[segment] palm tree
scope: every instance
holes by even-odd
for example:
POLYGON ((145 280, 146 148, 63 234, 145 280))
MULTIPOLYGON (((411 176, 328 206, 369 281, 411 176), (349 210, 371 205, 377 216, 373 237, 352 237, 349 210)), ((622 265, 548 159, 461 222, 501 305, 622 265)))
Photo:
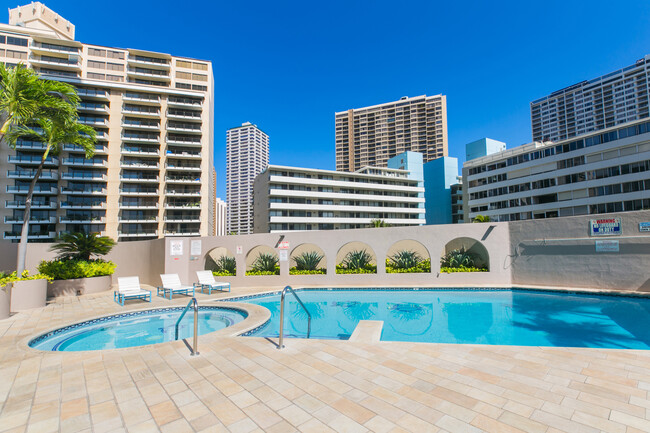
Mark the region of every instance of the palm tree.
POLYGON ((390 224, 386 223, 384 220, 378 219, 373 219, 372 221, 371 219, 370 226, 371 228, 390 227, 390 224))
POLYGON ((472 220, 473 223, 478 223, 491 222, 491 218, 488 216, 482 215, 478 214, 480 215, 476 215, 472 220))
POLYGON ((27 246, 28 230, 33 193, 47 156, 51 153, 58 154, 63 143, 77 144, 85 149, 87 158, 93 155, 96 133, 93 128, 78 123, 78 114, 76 110, 80 100, 74 87, 66 83, 41 79, 37 73, 21 64, 12 68, 0 63, 0 117, 2 125, 0 129, 0 141, 6 141, 13 150, 19 138, 31 137, 46 144, 46 148, 32 181, 26 198, 23 224, 18 252, 17 273, 24 271, 27 246), (32 126, 37 124, 38 128, 32 128, 32 126))
POLYGON ((60 252, 56 259, 61 259, 82 260, 89 261, 92 255, 101 256, 108 254, 115 244, 114 240, 106 236, 99 236, 95 233, 68 233, 60 236, 50 250, 60 252))

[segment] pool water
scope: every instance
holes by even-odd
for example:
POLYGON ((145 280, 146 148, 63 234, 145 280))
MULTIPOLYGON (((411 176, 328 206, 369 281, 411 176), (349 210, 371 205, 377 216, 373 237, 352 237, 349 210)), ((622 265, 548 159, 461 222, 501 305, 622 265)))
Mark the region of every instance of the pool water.
MULTIPOLYGON (((184 307, 179 307, 127 313, 114 316, 104 317, 58 329, 38 337, 29 342, 29 346, 36 349, 51 351, 76 351, 114 349, 148 345, 175 340, 175 325, 184 307)), ((198 322, 198 334, 201 335, 216 331, 244 320, 247 314, 243 311, 218 307, 199 307, 198 322)), ((181 322, 179 329, 179 339, 193 336, 193 313, 190 309, 181 322)))
MULTIPOLYGON (((415 289, 407 290, 315 290, 306 289, 296 291, 312 316, 311 338, 336 339, 348 339, 360 320, 384 320, 381 340, 470 344, 650 349, 650 299, 638 297, 555 293, 526 290, 415 289)), ((285 300, 285 336, 305 338, 307 330, 307 315, 289 292, 285 300)), ((264 306, 272 312, 271 322, 252 335, 277 338, 279 330, 280 295, 268 295, 239 301, 264 306)))

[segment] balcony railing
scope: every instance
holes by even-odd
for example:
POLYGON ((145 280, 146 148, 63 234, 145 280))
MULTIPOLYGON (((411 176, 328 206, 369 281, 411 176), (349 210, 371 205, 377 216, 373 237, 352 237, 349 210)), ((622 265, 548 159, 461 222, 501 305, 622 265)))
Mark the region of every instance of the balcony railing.
POLYGON ((106 175, 98 172, 94 173, 72 173, 68 172, 66 173, 62 173, 61 178, 65 180, 87 179, 102 180, 106 180, 106 175))
POLYGON ((105 217, 91 216, 62 216, 59 218, 59 222, 65 224, 96 224, 105 223, 105 217))
MULTIPOLYGON (((10 170, 6 173, 8 173, 8 178, 17 179, 33 179, 36 173, 36 170, 10 170)), ((54 171, 46 171, 44 170, 39 177, 39 180, 58 180, 58 172, 54 171)))
POLYGON ((77 94, 81 97, 100 98, 104 99, 108 99, 109 96, 107 92, 103 90, 91 89, 80 88, 78 89, 77 90, 77 94))
MULTIPOLYGON (((14 164, 40 164, 42 160, 42 156, 13 155, 8 156, 8 162, 14 164)), ((45 165, 58 165, 60 160, 56 157, 48 156, 45 161, 45 165)))
POLYGON ((65 165, 90 166, 105 167, 107 164, 106 160, 100 159, 73 158, 63 158, 62 164, 65 165))
POLYGON ((61 194, 74 195, 106 195, 107 193, 106 188, 100 187, 87 187, 77 188, 65 187, 61 187, 61 194))
POLYGON ((46 144, 42 142, 36 141, 22 140, 18 140, 16 143, 16 149, 23 150, 23 149, 34 150, 43 150, 46 148, 46 144))
POLYGON ((98 201, 72 202, 63 202, 59 205, 61 209, 102 209, 106 207, 106 202, 97 200, 98 201))
POLYGON ((118 231, 118 237, 139 237, 158 236, 158 230, 148 231, 144 231, 141 230, 137 231, 118 231))
MULTIPOLYGON (((33 200, 31 207, 33 209, 56 209, 57 205, 57 201, 45 201, 33 200)), ((12 200, 5 202, 5 208, 18 209, 25 208, 25 201, 12 200)))
MULTIPOLYGON (((6 189, 7 193, 11 193, 18 194, 28 193, 29 189, 29 185, 8 185, 6 189)), ((34 194, 55 194, 58 192, 56 187, 48 187, 41 185, 36 184, 34 191, 34 194)))
POLYGON ((121 181, 132 182, 156 182, 156 184, 159 180, 158 176, 153 177, 143 176, 131 176, 125 173, 120 176, 121 181))
POLYGON ((201 181, 200 177, 192 176, 177 176, 172 175, 168 176, 165 176, 165 180, 168 182, 179 183, 201 183, 201 181))
MULTIPOLYGON (((28 232, 28 239, 54 239, 56 236, 56 232, 44 231, 37 232, 28 232)), ((4 234, 4 240, 16 240, 21 238, 21 232, 7 231, 4 234)))
MULTIPOLYGON (((32 215, 30 218, 30 224, 56 224, 56 216, 46 217, 41 217, 32 215)), ((12 216, 5 216, 4 220, 5 224, 23 224, 23 219, 21 216, 20 218, 12 216)))

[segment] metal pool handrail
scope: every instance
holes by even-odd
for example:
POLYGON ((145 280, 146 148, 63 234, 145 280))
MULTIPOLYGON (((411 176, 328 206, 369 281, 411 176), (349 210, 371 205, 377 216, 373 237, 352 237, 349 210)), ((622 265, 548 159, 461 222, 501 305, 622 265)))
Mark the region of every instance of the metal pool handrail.
MULTIPOLYGON (((200 354, 197 350, 198 344, 198 304, 196 298, 193 297, 188 303, 181 314, 177 321, 175 325, 175 340, 178 340, 179 334, 179 326, 181 321, 192 304, 194 312, 194 326, 193 347, 190 347, 191 353, 191 356, 198 355, 200 354)), ((183 339, 184 342, 189 346, 186 340, 187 339, 183 339)))
POLYGON ((311 316, 309 312, 294 290, 290 286, 286 286, 281 293, 280 319, 278 349, 284 348, 283 340, 284 340, 283 330, 284 320, 284 310, 285 296, 287 291, 290 291, 295 297, 300 305, 306 313, 308 318, 308 325, 307 338, 311 337, 310 336, 311 326, 311 316))

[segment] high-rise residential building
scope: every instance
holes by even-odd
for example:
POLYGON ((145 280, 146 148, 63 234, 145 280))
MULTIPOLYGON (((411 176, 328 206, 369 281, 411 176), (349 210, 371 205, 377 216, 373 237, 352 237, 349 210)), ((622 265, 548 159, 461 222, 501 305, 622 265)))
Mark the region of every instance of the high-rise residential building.
MULTIPOLYGON (((166 236, 189 235, 207 235, 212 233, 214 186, 211 176, 213 168, 213 78, 211 62, 138 49, 115 48, 76 41, 74 25, 41 3, 35 2, 9 10, 9 24, 0 24, 0 61, 9 65, 22 63, 36 71, 44 78, 67 82, 75 86, 82 101, 79 109, 80 121, 95 128, 99 135, 94 157, 86 159, 81 148, 64 144, 61 156, 49 156, 33 197, 29 241, 51 241, 60 232, 92 231, 102 233, 120 241, 148 239, 166 236)), ((5 239, 19 240, 26 194, 45 147, 39 142, 20 140, 15 151, 0 147, 0 199, 6 204, 0 208, 0 222, 5 239)))
POLYGON ((466 162, 463 167, 463 197, 465 221, 470 221, 479 214, 488 216, 495 221, 507 221, 617 212, 650 209, 650 123, 647 119, 636 121, 556 142, 534 142, 466 162))
POLYGON ((640 119, 648 118, 650 97, 648 92, 650 64, 650 54, 629 66, 588 81, 584 81, 554 92, 530 103, 533 141, 559 141, 640 119))
POLYGON ((453 222, 452 213, 452 186, 458 183, 458 162, 457 158, 451 157, 442 157, 424 164, 424 178, 426 213, 426 224, 450 224, 453 222))
POLYGON ((366 166, 385 167, 389 159, 405 151, 418 152, 422 154, 425 162, 447 155, 447 123, 446 96, 442 95, 427 96, 423 95, 415 97, 403 97, 397 101, 335 113, 336 165, 336 170, 353 172, 366 166))
POLYGON ((253 232, 253 183, 257 175, 267 168, 269 161, 269 136, 257 127, 249 122, 245 122, 240 126, 228 130, 226 143, 227 151, 226 193, 227 209, 227 232, 239 234, 248 234, 253 232))
POLYGON ((484 138, 465 144, 466 152, 466 161, 485 156, 495 153, 501 152, 506 150, 506 143, 495 140, 488 138, 484 138))
POLYGON ((226 202, 219 198, 216 198, 215 203, 215 236, 223 236, 227 234, 226 228, 227 214, 227 207, 226 202))
POLYGON ((421 185, 422 179, 409 178, 409 171, 405 170, 388 168, 366 167, 354 173, 344 173, 337 171, 271 165, 255 179, 254 190, 255 197, 254 208, 255 233, 263 233, 293 231, 368 228, 373 220, 381 220, 393 226, 416 226, 424 224, 424 189, 421 185))

